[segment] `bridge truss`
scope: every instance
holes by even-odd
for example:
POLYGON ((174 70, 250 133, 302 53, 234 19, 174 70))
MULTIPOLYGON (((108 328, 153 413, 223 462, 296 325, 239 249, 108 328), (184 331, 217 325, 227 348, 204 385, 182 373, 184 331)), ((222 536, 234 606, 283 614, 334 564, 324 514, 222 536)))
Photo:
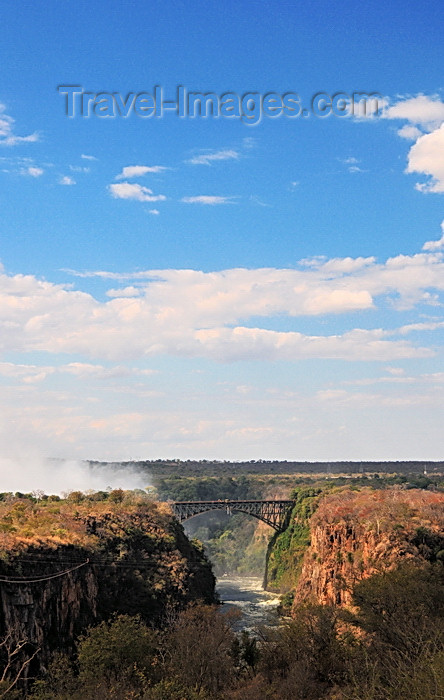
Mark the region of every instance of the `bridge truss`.
POLYGON ((224 510, 227 514, 231 515, 233 511, 241 512, 253 516, 269 525, 277 531, 282 530, 288 516, 295 502, 291 500, 218 500, 216 501, 178 501, 170 504, 175 515, 180 522, 182 522, 199 514, 213 510, 224 510))

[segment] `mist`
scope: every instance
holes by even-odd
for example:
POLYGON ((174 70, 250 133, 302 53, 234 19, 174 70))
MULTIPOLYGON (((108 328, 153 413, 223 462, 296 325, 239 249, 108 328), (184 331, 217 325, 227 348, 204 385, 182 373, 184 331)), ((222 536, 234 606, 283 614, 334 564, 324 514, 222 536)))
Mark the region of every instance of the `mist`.
POLYGON ((26 493, 39 490, 47 494, 56 494, 60 495, 72 491, 106 490, 108 488, 121 488, 126 490, 143 489, 151 485, 149 476, 128 468, 109 466, 91 467, 88 462, 76 460, 53 460, 33 455, 21 455, 14 457, 0 457, 0 492, 14 492, 18 491, 26 493))

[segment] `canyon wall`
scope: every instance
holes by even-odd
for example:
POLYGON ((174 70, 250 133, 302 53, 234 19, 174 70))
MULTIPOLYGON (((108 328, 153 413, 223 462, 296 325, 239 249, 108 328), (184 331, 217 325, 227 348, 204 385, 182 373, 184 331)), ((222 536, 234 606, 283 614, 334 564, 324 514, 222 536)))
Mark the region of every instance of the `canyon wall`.
POLYGON ((362 488, 357 490, 338 489, 326 494, 307 490, 300 492, 287 531, 277 536, 272 544, 268 557, 267 574, 267 588, 293 592, 294 606, 307 602, 350 606, 353 588, 358 581, 380 571, 392 568, 403 561, 444 561, 444 493, 416 489, 406 490, 392 488, 377 490, 362 488))
POLYGON ((155 625, 169 612, 194 600, 214 602, 215 579, 202 550, 186 538, 182 527, 165 507, 150 503, 92 503, 85 500, 80 503, 37 504, 18 499, 0 506, 0 639, 7 639, 11 648, 26 641, 17 663, 39 651, 25 672, 32 675, 46 666, 53 650, 73 651, 75 638, 90 626, 110 617, 113 613, 140 614, 145 621, 155 625))

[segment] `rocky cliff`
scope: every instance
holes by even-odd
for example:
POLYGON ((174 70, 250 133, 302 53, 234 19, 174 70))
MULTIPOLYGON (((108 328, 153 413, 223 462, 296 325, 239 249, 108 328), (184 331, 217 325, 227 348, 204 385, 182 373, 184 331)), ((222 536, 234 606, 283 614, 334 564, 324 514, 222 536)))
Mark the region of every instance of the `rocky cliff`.
POLYGON ((146 621, 156 624, 171 607, 181 606, 192 600, 213 601, 215 580, 210 567, 201 550, 187 539, 182 528, 164 506, 143 500, 122 496, 120 502, 97 502, 83 497, 77 502, 62 501, 48 502, 8 498, 0 505, 0 636, 12 648, 25 641, 20 660, 39 651, 26 673, 32 673, 46 665, 54 649, 72 650, 76 637, 89 626, 107 618, 114 613, 140 614, 146 621))
POLYGON ((267 588, 285 591, 291 590, 294 596, 294 606, 307 601, 348 606, 355 583, 379 571, 392 568, 404 560, 444 560, 444 494, 416 489, 406 490, 391 488, 376 490, 368 488, 352 489, 333 489, 326 493, 319 489, 304 490, 297 494, 295 507, 287 530, 276 537, 269 551, 267 569, 267 588))
POLYGON ((378 491, 363 488, 360 492, 346 491, 323 498, 310 521, 310 544, 304 556, 300 575, 295 591, 294 605, 309 600, 322 603, 342 605, 350 604, 353 587, 360 580, 380 571, 393 568, 402 561, 414 561, 444 559, 444 494, 417 490, 406 491, 389 489, 378 491))

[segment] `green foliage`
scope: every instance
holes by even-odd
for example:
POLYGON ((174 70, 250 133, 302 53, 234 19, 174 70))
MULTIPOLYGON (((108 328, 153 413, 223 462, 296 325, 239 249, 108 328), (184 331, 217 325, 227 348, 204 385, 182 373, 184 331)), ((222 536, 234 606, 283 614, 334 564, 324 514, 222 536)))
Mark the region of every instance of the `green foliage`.
POLYGON ((261 481, 243 476, 237 478, 232 476, 213 477, 203 476, 199 478, 174 475, 164 478, 155 479, 155 486, 161 499, 169 499, 183 501, 230 499, 238 500, 260 498, 262 493, 261 481))
POLYGON ((281 533, 277 534, 272 540, 268 554, 266 575, 267 587, 274 590, 285 591, 295 586, 301 572, 303 556, 310 544, 310 534, 309 519, 316 509, 319 497, 322 492, 322 488, 304 488, 294 492, 292 496, 296 502, 291 514, 287 528, 281 533))
POLYGON ((31 697, 36 700, 53 700, 54 697, 58 700, 72 700, 76 693, 78 684, 73 665, 69 658, 64 654, 56 652, 53 657, 49 666, 44 680, 40 679, 35 682, 32 689, 31 697))
POLYGON ((422 566, 406 563, 396 569, 372 576, 359 582, 354 590, 353 600, 360 610, 354 622, 367 632, 376 634, 380 643, 406 653, 416 655, 425 642, 436 633, 444 643, 444 569, 441 565, 429 566, 422 566))
POLYGON ((439 564, 419 567, 407 562, 394 570, 375 575, 359 583, 355 589, 353 599, 359 611, 351 620, 364 634, 354 648, 354 654, 349 654, 348 667, 349 686, 345 697, 352 697, 358 700, 400 700, 434 700, 444 696, 444 568, 439 564))
POLYGON ((416 529, 415 535, 412 539, 412 543, 416 545, 424 558, 432 562, 443 559, 444 549, 444 533, 440 532, 432 532, 428 527, 421 526, 416 529))
POLYGON ((95 687, 98 678, 110 687, 118 680, 132 685, 141 678, 148 678, 152 677, 153 660, 156 654, 157 642, 156 633, 145 625, 139 616, 131 617, 124 615, 117 615, 109 622, 103 622, 96 627, 90 629, 87 634, 80 638, 78 650, 78 659, 80 671, 80 680, 86 687, 95 687))

